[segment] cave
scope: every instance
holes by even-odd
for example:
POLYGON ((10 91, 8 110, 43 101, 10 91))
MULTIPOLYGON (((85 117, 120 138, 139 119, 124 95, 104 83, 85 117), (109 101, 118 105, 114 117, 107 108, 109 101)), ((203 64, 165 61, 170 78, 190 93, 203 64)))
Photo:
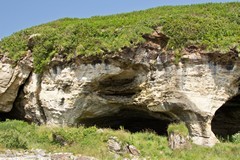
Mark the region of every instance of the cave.
POLYGON ((219 137, 227 138, 232 136, 234 134, 240 132, 240 95, 238 95, 234 97, 227 101, 216 111, 211 124, 212 126, 212 131, 219 137))
POLYGON ((14 120, 21 120, 29 122, 25 117, 26 114, 24 108, 19 107, 15 107, 19 105, 18 102, 17 104, 15 100, 14 105, 10 112, 0 112, 0 121, 6 121, 7 119, 14 120))
POLYGON ((6 121, 7 119, 14 120, 22 120, 26 121, 26 118, 25 120, 24 115, 23 115, 18 111, 20 110, 16 110, 15 108, 13 109, 9 112, 0 112, 0 121, 6 121))
POLYGON ((6 114, 4 112, 0 112, 0 121, 5 121, 7 118, 6 114))
POLYGON ((19 100, 19 95, 22 93, 24 93, 23 88, 24 90, 24 84, 22 85, 20 85, 18 92, 17 97, 14 102, 13 105, 12 109, 8 112, 0 112, 0 121, 6 121, 7 119, 14 120, 21 120, 28 121, 25 118, 25 111, 23 107, 19 107, 17 106, 22 106, 21 103, 20 98, 19 100))
POLYGON ((118 112, 111 115, 95 117, 93 118, 88 118, 82 119, 80 120, 78 125, 82 125, 86 127, 97 126, 95 127, 102 128, 109 128, 114 130, 123 129, 132 133, 141 132, 146 132, 146 131, 155 133, 159 135, 167 135, 167 128, 170 123, 174 122, 174 121, 168 114, 164 113, 152 113, 147 111, 130 109, 124 108, 126 109, 122 109, 118 112))

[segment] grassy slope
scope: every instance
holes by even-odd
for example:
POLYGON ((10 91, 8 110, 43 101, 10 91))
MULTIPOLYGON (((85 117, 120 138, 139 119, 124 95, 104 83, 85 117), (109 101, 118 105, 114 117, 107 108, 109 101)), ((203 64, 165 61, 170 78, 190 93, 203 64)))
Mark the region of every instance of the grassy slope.
POLYGON ((226 51, 231 48, 240 46, 240 2, 233 3, 213 4, 206 4, 187 6, 179 6, 171 7, 171 6, 155 8, 143 11, 134 12, 130 13, 99 17, 94 17, 87 19, 72 19, 68 18, 62 19, 38 26, 26 29, 16 33, 0 41, 0 51, 6 54, 12 59, 17 60, 26 54, 29 48, 33 51, 35 71, 40 71, 50 60, 55 54, 62 54, 69 58, 82 54, 87 55, 102 54, 106 52, 115 52, 120 51, 124 47, 133 47, 140 43, 145 42, 141 35, 148 33, 152 33, 157 26, 162 26, 162 31, 171 38, 166 49, 180 49, 191 44, 198 45, 209 50, 215 50, 226 51), (27 45, 29 36, 37 33, 42 35, 33 39, 34 45, 30 47, 27 45))
MULTIPOLYGON (((92 156, 102 159, 114 159, 114 156, 108 151, 107 144, 108 137, 115 136, 123 143, 133 144, 135 146, 140 150, 142 157, 147 157, 152 160, 164 159, 173 160, 183 159, 186 160, 203 160, 201 159, 210 160, 217 159, 219 160, 224 159, 233 160, 240 159, 240 133, 237 139, 232 143, 227 142, 218 144, 212 148, 196 146, 192 146, 191 150, 179 150, 173 151, 168 148, 166 137, 157 136, 156 134, 147 132, 143 133, 136 133, 132 134, 123 130, 114 131, 109 129, 99 130, 95 127, 86 128, 80 127, 81 128, 56 127, 51 128, 44 126, 29 125, 25 122, 17 121, 9 121, 5 122, 0 122, 0 151, 7 148, 14 149, 36 149, 40 148, 52 152, 71 152, 76 154, 80 154, 92 156), (71 143, 71 145, 63 146, 53 140, 52 133, 56 133, 71 143)), ((130 156, 125 154, 120 159, 130 156)))

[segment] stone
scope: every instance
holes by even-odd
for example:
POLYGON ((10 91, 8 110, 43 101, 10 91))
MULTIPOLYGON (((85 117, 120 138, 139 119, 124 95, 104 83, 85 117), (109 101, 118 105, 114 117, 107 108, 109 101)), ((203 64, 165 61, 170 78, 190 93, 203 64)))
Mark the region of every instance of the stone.
POLYGON ((122 154, 126 154, 127 153, 133 156, 140 156, 140 151, 134 146, 130 144, 128 144, 124 146, 123 147, 122 142, 119 141, 117 137, 113 136, 112 136, 108 139, 107 144, 108 142, 108 147, 111 152, 115 153, 115 156, 118 157, 118 155, 122 154))
POLYGON ((80 155, 74 155, 71 153, 45 153, 45 151, 43 150, 41 150, 37 149, 39 150, 22 151, 8 150, 4 152, 6 153, 0 153, 0 160, 27 160, 25 159, 33 160, 37 159, 44 160, 97 160, 96 158, 88 156, 80 155))
POLYGON ((190 148, 190 143, 188 138, 187 137, 180 134, 179 133, 171 132, 168 136, 168 141, 169 147, 173 150, 179 149, 183 149, 190 148))
MULTIPOLYGON (((11 110, 16 113, 23 113, 19 119, 24 119, 30 122, 41 124, 65 126, 76 126, 83 125, 87 119, 103 117, 108 117, 116 114, 126 109, 146 112, 150 117, 169 122, 178 121, 184 121, 188 128, 190 137, 194 144, 212 146, 218 142, 218 140, 212 131, 211 124, 216 111, 227 101, 238 94, 239 90, 239 78, 240 72, 239 59, 232 59, 233 53, 220 54, 216 53, 205 53, 195 47, 191 47, 182 52, 183 58, 176 62, 173 51, 166 51, 160 46, 154 46, 162 39, 167 42, 167 37, 160 35, 155 41, 153 36, 147 36, 147 44, 155 44, 150 46, 146 45, 124 50, 120 53, 116 54, 107 54, 102 57, 94 56, 89 58, 85 57, 77 57, 70 62, 58 61, 51 62, 41 74, 31 73, 31 69, 19 65, 12 67, 7 60, 1 62, 0 79, 0 112, 8 112, 11 110), (226 61, 232 61, 230 65, 226 61)), ((111 124, 111 120, 107 123, 111 124)))
POLYGON ((64 160, 68 160, 73 159, 73 155, 70 153, 56 153, 51 155, 51 160, 60 160, 58 159, 64 160))
POLYGON ((117 138, 118 137, 110 137, 107 142, 108 144, 108 146, 109 150, 115 153, 118 153, 122 151, 122 147, 121 144, 117 138))
POLYGON ((87 156, 80 156, 74 159, 75 160, 98 160, 96 158, 87 156))
POLYGON ((7 112, 11 111, 14 102, 16 98, 20 87, 25 81, 29 76, 31 72, 31 68, 28 66, 20 64, 14 67, 10 63, 6 63, 0 60, 0 112, 7 112))
POLYGON ((133 155, 136 156, 140 156, 140 152, 135 146, 131 145, 127 145, 128 152, 133 155))
POLYGON ((66 146, 70 144, 64 137, 55 133, 52 134, 53 141, 61 145, 62 146, 66 146))

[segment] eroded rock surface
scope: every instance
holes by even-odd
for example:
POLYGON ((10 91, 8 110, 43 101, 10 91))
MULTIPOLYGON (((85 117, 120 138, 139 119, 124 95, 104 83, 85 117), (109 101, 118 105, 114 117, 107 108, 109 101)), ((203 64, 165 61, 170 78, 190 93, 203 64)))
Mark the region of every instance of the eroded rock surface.
POLYGON ((169 147, 173 150, 179 149, 183 149, 185 148, 187 149, 191 147, 191 145, 188 139, 188 137, 182 135, 177 133, 171 132, 168 136, 168 143, 169 147))
MULTIPOLYGON (((172 51, 163 51, 162 46, 149 42, 144 46, 140 46, 134 49, 126 49, 121 53, 110 55, 106 55, 101 58, 97 57, 77 57, 69 62, 64 62, 55 58, 50 65, 42 74, 32 73, 19 93, 15 105, 15 110, 22 111, 23 116, 26 120, 35 122, 40 124, 59 125, 68 125, 73 126, 82 125, 85 120, 92 118, 100 118, 119 113, 124 109, 128 109, 145 112, 151 117, 169 122, 176 121, 184 121, 188 128, 193 142, 197 144, 211 146, 218 142, 218 141, 211 129, 211 122, 216 110, 220 108, 228 99, 238 94, 240 71, 239 67, 237 53, 233 51, 223 55, 219 53, 203 53, 200 49, 194 48, 189 48, 182 51, 181 59, 177 59, 172 51)), ((8 102, 1 105, 1 111, 9 111, 16 96, 17 92, 12 93, 8 86, 18 86, 14 88, 15 92, 28 76, 29 72, 25 70, 11 69, 7 64, 1 71, 4 76, 1 87, 1 96, 5 96, 11 93, 12 98, 8 102)))
POLYGON ((3 56, 0 60, 0 112, 7 112, 11 111, 14 102, 16 98, 20 87, 25 81, 29 76, 30 73, 32 69, 30 68, 32 67, 27 64, 28 63, 24 64, 26 62, 20 62, 17 64, 12 64, 8 58, 4 57, 3 56))

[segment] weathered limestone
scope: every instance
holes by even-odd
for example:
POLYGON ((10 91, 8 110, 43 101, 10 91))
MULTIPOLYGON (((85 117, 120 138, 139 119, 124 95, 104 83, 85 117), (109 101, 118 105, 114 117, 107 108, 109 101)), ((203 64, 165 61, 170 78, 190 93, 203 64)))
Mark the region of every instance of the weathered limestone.
POLYGON ((189 138, 178 133, 171 132, 168 136, 168 143, 169 147, 173 150, 180 149, 186 149, 191 148, 191 145, 188 139, 189 138))
POLYGON ((31 67, 27 65, 20 62, 15 66, 8 62, 5 61, 7 61, 5 57, 4 56, 1 60, 0 58, 0 112, 8 112, 12 109, 13 105, 14 102, 17 96, 19 88, 25 81, 28 77, 31 71, 31 67))
MULTIPOLYGON (((218 142, 218 141, 211 129, 211 122, 215 112, 219 108, 229 99, 238 93, 240 72, 238 60, 234 58, 235 52, 227 53, 234 56, 226 60, 223 55, 218 54, 217 58, 211 53, 205 54, 200 50, 195 48, 183 51, 182 56, 180 60, 173 56, 173 52, 165 52, 159 45, 155 48, 147 46, 141 46, 134 49, 128 49, 116 55, 107 55, 101 58, 96 57, 88 58, 81 58, 77 57, 72 61, 67 63, 55 60, 42 74, 37 74, 33 73, 27 80, 19 94, 15 103, 15 107, 23 111, 25 119, 41 124, 45 123, 51 125, 81 125, 82 120, 90 118, 108 116, 119 112, 124 109, 138 110, 145 111, 153 117, 164 120, 175 121, 184 121, 189 129, 190 135, 195 144, 211 146, 218 142), (223 56, 223 61, 218 58, 223 56)), ((30 71, 25 70, 18 66, 13 69, 7 64, 2 64, 0 83, 0 106, 1 110, 6 112, 10 110, 18 92, 19 87, 29 75, 30 71)))

